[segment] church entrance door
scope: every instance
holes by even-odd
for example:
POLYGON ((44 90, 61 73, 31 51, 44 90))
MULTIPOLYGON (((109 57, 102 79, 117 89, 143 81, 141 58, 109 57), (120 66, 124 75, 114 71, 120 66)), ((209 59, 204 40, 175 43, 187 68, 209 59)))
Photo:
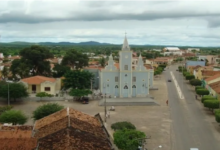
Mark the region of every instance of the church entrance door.
POLYGON ((116 85, 115 88, 115 96, 118 97, 119 96, 118 85, 116 85))
POLYGON ((128 97, 128 87, 129 86, 125 85, 123 91, 123 97, 128 97))
POLYGON ((136 86, 134 84, 132 87, 132 97, 136 97, 136 86))

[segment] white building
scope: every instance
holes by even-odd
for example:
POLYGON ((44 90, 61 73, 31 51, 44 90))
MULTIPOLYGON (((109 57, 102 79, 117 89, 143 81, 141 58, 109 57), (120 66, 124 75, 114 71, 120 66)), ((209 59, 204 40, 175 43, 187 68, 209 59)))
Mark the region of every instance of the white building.
POLYGON ((187 52, 192 52, 192 50, 199 51, 201 50, 198 48, 189 48, 188 47, 187 52))
POLYGON ((165 56, 175 55, 182 56, 183 52, 181 51, 172 51, 166 52, 166 51, 160 54, 163 54, 165 56))
POLYGON ((179 51, 181 50, 177 47, 166 47, 162 50, 165 51, 179 51))
POLYGON ((4 57, 3 53, 0 53, 0 58, 4 58, 4 57))

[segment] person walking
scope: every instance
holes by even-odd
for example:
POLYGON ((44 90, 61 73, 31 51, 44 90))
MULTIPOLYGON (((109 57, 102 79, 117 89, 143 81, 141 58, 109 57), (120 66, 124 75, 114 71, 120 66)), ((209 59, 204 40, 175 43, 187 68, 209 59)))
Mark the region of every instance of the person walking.
POLYGON ((168 107, 168 100, 166 100, 166 103, 168 107))

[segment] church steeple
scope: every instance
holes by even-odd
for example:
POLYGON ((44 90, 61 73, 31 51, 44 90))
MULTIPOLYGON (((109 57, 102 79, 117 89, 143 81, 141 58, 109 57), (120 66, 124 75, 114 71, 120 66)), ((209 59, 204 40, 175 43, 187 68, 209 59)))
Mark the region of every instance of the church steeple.
POLYGON ((122 48, 122 52, 124 50, 125 51, 129 51, 130 49, 129 45, 127 40, 126 33, 125 34, 124 42, 122 48))
POLYGON ((138 62, 136 67, 136 71, 137 70, 141 71, 142 69, 142 71, 147 69, 145 68, 141 54, 141 51, 138 59, 138 62))

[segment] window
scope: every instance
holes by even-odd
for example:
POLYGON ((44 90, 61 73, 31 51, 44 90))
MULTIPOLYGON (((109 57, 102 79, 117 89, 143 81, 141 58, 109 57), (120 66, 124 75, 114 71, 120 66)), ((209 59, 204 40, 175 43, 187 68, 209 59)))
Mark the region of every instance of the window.
POLYGON ((45 87, 45 91, 50 91, 50 87, 45 87))
POLYGON ((135 82, 136 82, 136 77, 133 77, 132 81, 135 82))
POLYGON ((118 77, 115 77, 115 82, 118 82, 118 77))
POLYGON ((125 65, 124 68, 124 70, 128 70, 128 65, 125 65))

